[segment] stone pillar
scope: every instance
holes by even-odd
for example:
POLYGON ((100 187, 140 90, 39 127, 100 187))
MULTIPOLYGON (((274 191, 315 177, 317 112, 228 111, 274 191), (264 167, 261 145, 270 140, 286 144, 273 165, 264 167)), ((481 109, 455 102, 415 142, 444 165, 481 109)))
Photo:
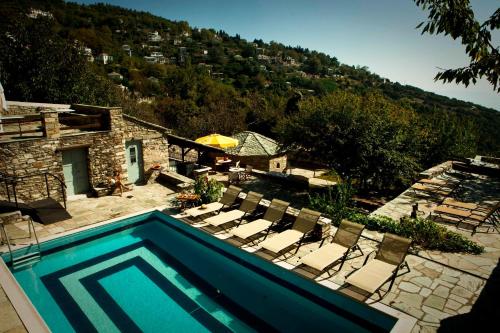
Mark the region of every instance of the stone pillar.
POLYGON ((124 128, 124 122, 122 114, 122 108, 120 107, 113 107, 108 109, 110 117, 110 126, 111 126, 110 130, 113 131, 119 131, 123 132, 124 128))
POLYGON ((60 126, 58 118, 58 112, 54 110, 50 110, 41 111, 40 113, 42 118, 43 134, 47 139, 52 139, 61 137, 60 136, 60 126))
POLYGON ((128 179, 127 167, 125 153, 125 136, 124 138, 125 125, 122 113, 122 107, 112 107, 108 109, 110 117, 111 134, 113 138, 113 148, 116 166, 122 169, 122 176, 124 180, 128 179))

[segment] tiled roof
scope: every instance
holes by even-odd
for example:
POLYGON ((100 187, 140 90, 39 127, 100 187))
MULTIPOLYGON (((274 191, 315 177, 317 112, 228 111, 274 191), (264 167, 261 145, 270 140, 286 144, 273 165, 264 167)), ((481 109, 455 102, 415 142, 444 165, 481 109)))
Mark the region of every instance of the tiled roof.
POLYGON ((237 147, 225 149, 228 154, 242 156, 270 156, 278 154, 279 150, 279 147, 277 142, 258 133, 253 132, 249 131, 245 131, 232 136, 233 138, 238 139, 239 143, 237 147))

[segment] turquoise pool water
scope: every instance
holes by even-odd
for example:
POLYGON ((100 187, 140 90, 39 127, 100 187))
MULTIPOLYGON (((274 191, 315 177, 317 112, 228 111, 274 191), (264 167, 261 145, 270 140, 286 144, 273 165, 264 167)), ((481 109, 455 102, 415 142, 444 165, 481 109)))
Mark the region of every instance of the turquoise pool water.
POLYGON ((32 266, 12 272, 53 332, 177 332, 182 331, 191 332, 312 331, 366 332, 371 331, 389 331, 397 321, 392 317, 314 283, 191 227, 159 212, 152 212, 42 244, 43 260, 32 266))

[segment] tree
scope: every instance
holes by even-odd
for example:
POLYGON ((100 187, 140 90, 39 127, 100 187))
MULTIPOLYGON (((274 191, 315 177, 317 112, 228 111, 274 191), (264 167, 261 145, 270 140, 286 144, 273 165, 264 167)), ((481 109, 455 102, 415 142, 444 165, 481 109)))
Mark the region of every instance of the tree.
POLYGON ((486 22, 479 23, 476 19, 473 11, 468 0, 414 0, 416 4, 425 10, 429 9, 428 21, 418 24, 417 29, 423 26, 422 33, 450 35, 454 39, 460 38, 462 43, 466 48, 466 52, 469 57, 470 61, 469 65, 461 68, 444 70, 436 75, 435 80, 441 80, 445 82, 451 82, 462 83, 467 87, 471 81, 474 85, 479 78, 485 77, 493 86, 494 90, 500 93, 500 53, 499 46, 493 46, 491 39, 491 35, 494 30, 500 29, 500 8, 495 11, 486 22))
POLYGON ((287 148, 300 151, 317 161, 321 161, 337 171, 345 179, 358 179, 362 187, 387 187, 404 182, 411 178, 419 167, 416 157, 412 154, 415 145, 413 139, 411 124, 414 116, 412 110, 407 110, 377 94, 369 94, 362 96, 346 92, 336 92, 320 98, 309 98, 299 103, 299 111, 288 116, 278 124, 278 130, 281 142, 287 148))
POLYGON ((4 84, 6 95, 9 99, 31 101, 57 103, 83 103, 105 105, 119 105, 119 94, 115 86, 106 79, 96 74, 90 67, 82 50, 82 46, 77 43, 69 43, 58 36, 55 32, 52 20, 44 17, 33 19, 24 16, 20 16, 7 27, 5 32, 0 35, 0 79, 4 84))

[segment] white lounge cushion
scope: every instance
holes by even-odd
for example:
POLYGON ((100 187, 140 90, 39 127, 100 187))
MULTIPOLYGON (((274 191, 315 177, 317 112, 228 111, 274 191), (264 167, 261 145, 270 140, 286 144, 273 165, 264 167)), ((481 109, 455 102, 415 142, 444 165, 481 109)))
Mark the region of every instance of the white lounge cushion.
POLYGON ((208 218, 204 220, 206 222, 214 226, 219 226, 241 218, 245 215, 245 212, 236 209, 216 215, 208 218))
POLYGON ((261 243, 262 248, 264 248, 275 253, 277 253, 286 248, 292 245, 300 240, 304 234, 296 230, 290 229, 279 233, 279 234, 267 239, 261 243))
POLYGON ((349 249, 336 243, 330 243, 308 254, 302 258, 301 262, 306 265, 316 269, 322 271, 328 266, 340 259, 341 259, 348 250, 349 249))
POLYGON ((272 222, 262 219, 258 219, 258 220, 242 225, 236 228, 231 230, 230 233, 234 235, 243 239, 250 237, 266 230, 272 225, 272 222))
POLYGON ((223 206, 223 204, 219 202, 214 202, 206 205, 206 208, 202 209, 201 206, 199 206, 185 210, 184 213, 193 217, 195 217, 212 212, 220 210, 223 206))
POLYGON ((372 260, 349 276, 346 280, 346 282, 354 286, 364 290, 370 293, 373 293, 385 283, 392 275, 397 266, 375 259, 372 260))

